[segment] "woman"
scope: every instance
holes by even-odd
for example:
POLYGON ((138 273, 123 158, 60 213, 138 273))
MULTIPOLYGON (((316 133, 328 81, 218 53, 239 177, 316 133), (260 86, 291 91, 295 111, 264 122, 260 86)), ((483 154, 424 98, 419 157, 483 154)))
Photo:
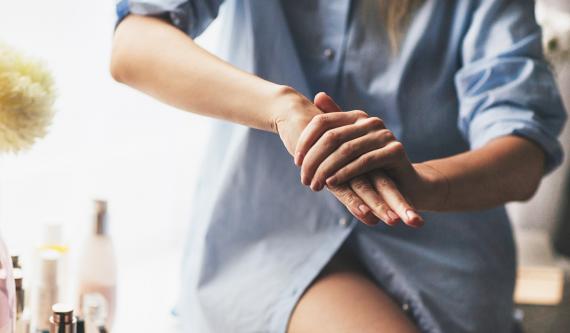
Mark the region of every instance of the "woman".
POLYGON ((178 311, 187 332, 510 332, 512 325, 512 300, 515 260, 512 234, 503 203, 531 198, 542 176, 560 164, 562 154, 557 138, 565 119, 565 112, 541 50, 540 31, 533 18, 533 0, 436 1, 320 0, 289 1, 263 0, 226 0, 221 13, 223 61, 192 42, 218 14, 222 0, 131 0, 118 2, 119 23, 115 35, 111 68, 114 78, 178 108, 247 126, 218 122, 209 149, 186 255, 182 293, 178 311), (313 103, 304 96, 315 96, 313 103))

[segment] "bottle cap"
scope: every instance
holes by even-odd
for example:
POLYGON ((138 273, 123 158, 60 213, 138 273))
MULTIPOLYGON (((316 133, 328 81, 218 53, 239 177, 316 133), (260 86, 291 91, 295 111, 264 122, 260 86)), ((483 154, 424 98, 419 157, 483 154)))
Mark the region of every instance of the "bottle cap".
POLYGON ((73 323, 74 321, 73 312, 73 308, 71 305, 63 303, 57 303, 52 306, 52 311, 53 313, 52 318, 52 322, 55 324, 64 324, 73 323))
POLYGON ((20 256, 16 254, 12 254, 11 256, 13 267, 14 268, 21 268, 20 257, 20 256))
POLYGON ((50 246, 57 245, 61 245, 63 241, 62 232, 63 228, 61 223, 55 222, 50 222, 44 225, 43 240, 43 244, 50 246))
POLYGON ((95 234, 98 235, 106 235, 107 231, 107 202, 104 200, 95 200, 95 234))

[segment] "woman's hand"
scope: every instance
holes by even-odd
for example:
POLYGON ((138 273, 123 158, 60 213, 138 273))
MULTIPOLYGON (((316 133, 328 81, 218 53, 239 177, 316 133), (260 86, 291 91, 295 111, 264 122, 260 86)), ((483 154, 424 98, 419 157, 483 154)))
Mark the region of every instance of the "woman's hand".
MULTIPOLYGON (((376 172, 373 176, 365 176, 357 177, 348 183, 329 187, 330 192, 337 197, 357 219, 368 225, 375 225, 381 220, 390 225, 396 224, 400 218, 390 207, 397 207, 405 210, 409 206, 392 181, 387 176, 380 172, 376 172), (374 189, 382 187, 381 192, 374 189)), ((330 108, 321 109, 291 88, 283 87, 276 99, 271 111, 275 115, 274 126, 285 146, 288 151, 293 154, 299 138, 313 118, 327 112, 330 108)), ((412 221, 414 226, 420 226, 422 221, 413 221, 407 218, 403 221, 412 221)), ((321 103, 318 97, 314 102, 321 103)))
MULTIPOLYGON (((355 177, 377 169, 388 170, 391 176, 395 174, 404 177, 415 177, 415 170, 406 155, 403 145, 397 140, 392 132, 386 128, 382 120, 376 117, 370 117, 363 111, 356 111, 328 113, 314 117, 300 137, 295 151, 295 163, 302 168, 301 176, 302 183, 309 186, 315 191, 321 190, 326 184, 333 186, 346 182, 355 177)), ((319 94, 316 98, 322 100, 325 107, 340 110, 338 106, 326 94, 319 94)))
POLYGON ((417 207, 423 207, 425 200, 437 200, 432 198, 435 190, 439 190, 438 176, 434 170, 420 165, 411 165, 402 146, 379 118, 370 117, 362 111, 340 112, 340 108, 325 93, 316 95, 315 102, 320 109, 332 112, 315 117, 309 124, 299 139, 295 155, 295 163, 301 167, 301 181, 316 191, 321 190, 326 184, 330 187, 349 182, 359 176, 366 175, 373 177, 380 170, 384 170, 386 174, 381 173, 378 181, 372 181, 378 193, 386 192, 382 188, 393 188, 400 196, 401 200, 389 204, 400 218, 406 223, 419 225, 423 222, 412 205, 405 200, 401 193, 417 207))
POLYGON ((393 181, 386 174, 381 171, 375 171, 366 176, 359 176, 349 181, 348 183, 337 186, 327 186, 328 190, 336 196, 349 210, 353 215, 366 224, 373 225, 377 223, 379 219, 391 226, 396 225, 400 219, 406 224, 414 228, 421 227, 424 223, 423 219, 416 212, 403 196, 393 181), (358 214, 365 214, 364 218, 358 214))

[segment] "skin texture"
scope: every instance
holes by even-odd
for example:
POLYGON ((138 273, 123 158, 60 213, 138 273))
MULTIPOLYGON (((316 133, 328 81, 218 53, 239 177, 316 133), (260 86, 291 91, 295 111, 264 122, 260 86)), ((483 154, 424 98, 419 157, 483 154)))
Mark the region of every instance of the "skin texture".
MULTIPOLYGON (((180 109, 276 133, 299 167, 301 181, 315 190, 326 188, 339 199, 355 217, 370 226, 382 219, 390 225, 401 221, 412 227, 420 227, 424 222, 416 210, 448 211, 484 209, 515 200, 526 200, 533 195, 543 174, 544 155, 541 149, 530 141, 519 137, 509 136, 494 140, 482 148, 446 158, 413 164, 408 159, 404 148, 378 118, 370 117, 364 111, 342 112, 327 95, 319 94, 312 103, 293 89, 266 81, 236 68, 200 48, 186 35, 169 24, 156 18, 129 15, 118 27, 115 34, 111 63, 111 73, 115 79, 180 109)), ((414 332, 414 328, 400 310, 381 289, 357 269, 327 270, 306 292, 292 317, 290 332, 414 332)))

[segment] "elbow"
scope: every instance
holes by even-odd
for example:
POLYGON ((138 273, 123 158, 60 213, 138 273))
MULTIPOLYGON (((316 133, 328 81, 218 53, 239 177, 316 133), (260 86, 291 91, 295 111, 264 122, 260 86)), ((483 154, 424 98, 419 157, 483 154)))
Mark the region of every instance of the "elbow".
POLYGON ((116 30, 113 39, 109 68, 112 78, 116 81, 122 83, 127 83, 129 66, 133 66, 131 64, 132 52, 128 52, 133 46, 129 35, 131 30, 132 20, 128 16, 124 21, 120 23, 116 30))
POLYGON ((539 186, 536 184, 537 185, 527 186, 518 193, 518 198, 517 196, 516 201, 526 202, 533 198, 537 191, 539 186))
POLYGON ((546 155, 542 149, 537 145, 530 141, 524 140, 523 142, 526 148, 522 150, 521 159, 517 162, 517 166, 511 169, 515 184, 515 201, 528 201, 534 197, 539 188, 545 172, 546 155))
POLYGON ((515 201, 526 202, 533 198, 536 193, 537 192, 541 182, 542 174, 531 177, 523 178, 520 182, 518 188, 515 199, 515 201))
POLYGON ((114 43, 111 56, 110 64, 109 68, 111 76, 114 80, 121 83, 125 83, 125 64, 123 52, 121 52, 120 47, 115 41, 114 43))

